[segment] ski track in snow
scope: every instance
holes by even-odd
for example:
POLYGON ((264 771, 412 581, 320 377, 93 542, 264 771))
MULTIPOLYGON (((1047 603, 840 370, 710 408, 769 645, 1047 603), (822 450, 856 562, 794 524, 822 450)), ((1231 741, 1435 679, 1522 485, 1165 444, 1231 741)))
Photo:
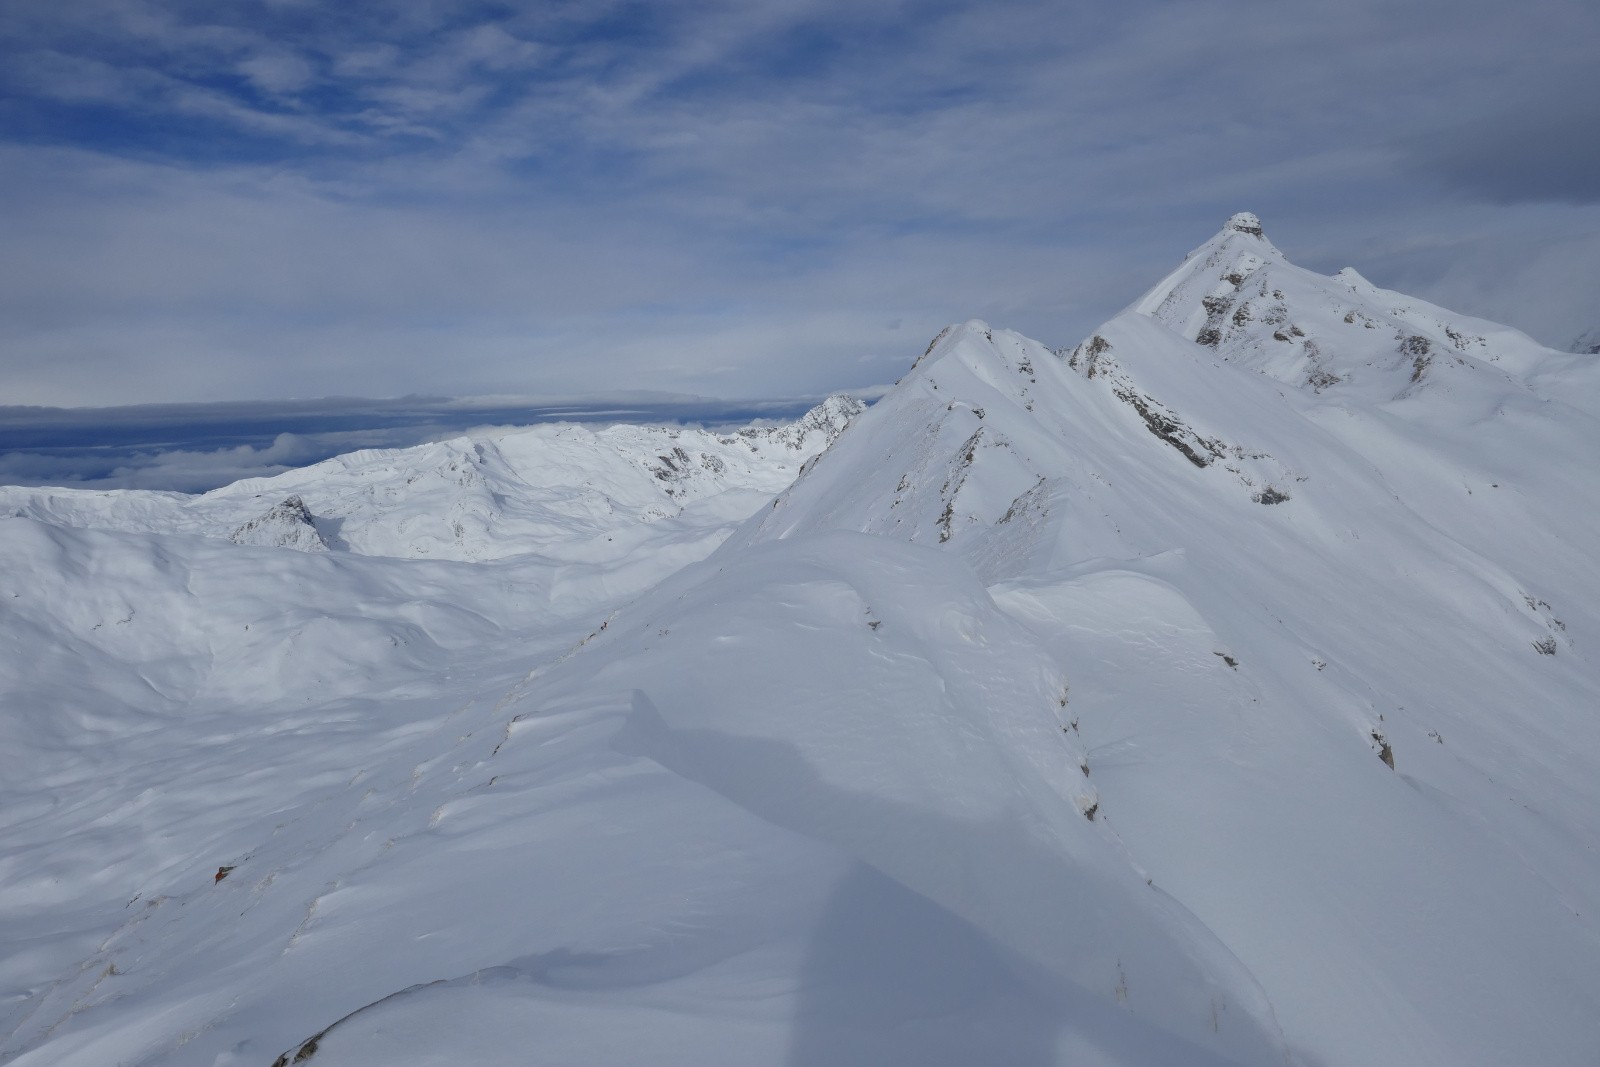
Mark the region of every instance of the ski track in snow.
POLYGON ((1600 512, 1600 374, 1596 361, 1371 285, 1351 270, 1326 278, 1292 266, 1244 213, 1081 345, 1060 351, 976 321, 949 328, 871 411, 836 397, 791 426, 735 432, 553 426, 345 457, 200 495, 0 488, 0 672, 0 1059, 20 1065, 713 1064, 1593 1064, 1600 1056, 1600 672, 1586 646, 1600 625, 1592 517, 1600 512))

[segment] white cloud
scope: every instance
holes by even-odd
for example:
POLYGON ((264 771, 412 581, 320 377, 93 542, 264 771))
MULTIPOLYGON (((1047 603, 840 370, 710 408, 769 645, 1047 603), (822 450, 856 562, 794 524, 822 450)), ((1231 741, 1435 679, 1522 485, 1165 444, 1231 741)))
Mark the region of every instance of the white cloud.
POLYGON ((103 1, 0 16, 0 32, 29 45, 4 78, 27 95, 123 108, 134 117, 246 134, 248 151, 124 157, 86 137, 80 147, 0 146, 0 195, 9 206, 0 251, 0 361, 16 398, 62 402, 346 392, 591 391, 614 383, 746 395, 861 384, 868 369, 911 358, 942 323, 976 315, 1069 345, 1137 294, 1236 209, 1256 209, 1289 256, 1326 270, 1345 265, 1555 340, 1594 305, 1583 284, 1600 228, 1593 204, 1556 215, 1485 202, 1416 168, 1417 138, 1525 83, 1523 57, 1536 50, 1549 71, 1585 71, 1598 37, 1593 13, 1424 0, 1276 5, 1244 0, 1195 0, 1085 8, 1039 3, 662 3, 623 23, 620 5, 530 6, 509 13, 416 2, 291 38, 220 9, 103 1), (1406 233, 1457 234, 1450 257, 1408 254, 1396 242, 1406 233), (116 57, 83 45, 90 20, 126 37, 116 57), (228 72, 277 97, 271 106, 225 88, 228 72))
POLYGON ((238 63, 238 70, 259 88, 269 93, 278 94, 292 93, 306 88, 314 79, 315 71, 311 63, 303 56, 283 51, 257 53, 238 63))

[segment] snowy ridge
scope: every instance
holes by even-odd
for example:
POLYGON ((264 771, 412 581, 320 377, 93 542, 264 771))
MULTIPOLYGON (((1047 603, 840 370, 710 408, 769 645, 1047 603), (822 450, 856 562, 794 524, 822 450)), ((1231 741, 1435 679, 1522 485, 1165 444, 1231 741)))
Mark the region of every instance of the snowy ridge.
POLYGON ((1133 304, 1130 310, 1154 318, 1186 338, 1215 349, 1226 360, 1256 369, 1282 382, 1318 392, 1332 388, 1374 403, 1405 395, 1436 380, 1451 383, 1446 388, 1477 389, 1470 376, 1490 376, 1489 389, 1501 389, 1549 359, 1554 353, 1513 329, 1451 312, 1412 297, 1377 288, 1349 267, 1330 278, 1294 266, 1271 244, 1254 214, 1235 215, 1220 233, 1190 253, 1183 266, 1133 304))
MULTIPOLYGON (((1105 821, 1131 856, 1231 946, 1267 992, 1292 1044, 1335 1062, 1509 1062, 1546 1038, 1551 1061, 1576 1062, 1600 1037, 1592 1026, 1563 1031, 1573 987, 1600 988, 1594 894, 1570 849, 1530 865, 1527 846, 1557 810, 1572 838, 1594 840, 1600 734, 1586 709, 1600 705, 1600 674, 1573 638, 1600 585, 1586 530, 1600 507, 1595 481, 1573 473, 1600 468, 1600 428, 1591 412, 1545 401, 1540 392, 1582 397, 1543 357, 1501 362, 1467 389, 1397 389, 1394 401, 1359 407, 1370 391, 1329 391, 1249 357, 1256 338, 1245 326, 1211 346, 1186 337, 1206 321, 1187 310, 1217 271, 1282 280, 1286 322, 1398 321, 1394 296, 1353 282, 1326 316, 1327 285, 1299 286, 1306 307, 1286 298, 1301 273, 1236 218, 1171 280, 1059 358, 1027 339, 974 322, 946 331, 909 377, 723 550, 846 529, 944 547, 977 571, 1001 607, 1032 626, 1065 670, 1105 821), (1520 1018, 1546 1017, 1544 1036, 1510 1035, 1496 1022, 1510 1003, 1520 1018), (1319 967, 1280 957, 1279 945, 1318 943, 1319 967), (1283 884, 1319 887, 1307 908, 1281 900, 1283 884), (1351 1029, 1339 1020, 1388 1014, 1396 1026, 1351 1029), (1429 866, 1419 870, 1403 841, 1428 841, 1429 866), (1519 933, 1493 946, 1482 940, 1481 923, 1519 933), (1280 771, 1316 766, 1316 788, 1280 771), (1181 780, 1184 804, 1156 802, 1181 780), (1350 827, 1388 826, 1379 840, 1350 827), (1510 371, 1532 367, 1538 386, 1510 371)), ((1372 364, 1385 401, 1400 366, 1372 364)), ((1407 329, 1434 312, 1409 301, 1407 329)), ((1345 368, 1352 355, 1330 345, 1330 365, 1345 368)))
MULTIPOLYGON (((789 483, 804 460, 822 450, 864 406, 842 394, 824 401, 796 423, 726 432, 624 425, 595 429, 577 425, 550 425, 462 438, 404 449, 358 451, 269 478, 246 479, 199 496, 133 491, 83 491, 0 487, 0 511, 70 526, 231 538, 237 543, 332 548, 366 555, 484 561, 532 551, 570 560, 616 556, 616 537, 639 524, 679 515, 686 507, 725 493, 774 493, 789 483), (300 501, 299 509, 282 510, 291 497, 300 501)), ((737 515, 751 503, 729 501, 737 515)))
POLYGON ((7 490, 0 530, 15 567, 0 587, 4 725, 0 1052, 21 1066, 511 1063, 703 1064, 1591 1064, 1600 1042, 1600 667, 1589 648, 1600 622, 1591 517, 1600 513, 1600 432, 1592 361, 1341 276, 1301 272, 1241 213, 1141 301, 1062 351, 977 321, 947 328, 872 410, 833 400, 793 426, 737 432, 549 429, 352 456, 198 497, 7 490), (330 551, 295 552, 228 542, 302 536, 307 520, 330 551))

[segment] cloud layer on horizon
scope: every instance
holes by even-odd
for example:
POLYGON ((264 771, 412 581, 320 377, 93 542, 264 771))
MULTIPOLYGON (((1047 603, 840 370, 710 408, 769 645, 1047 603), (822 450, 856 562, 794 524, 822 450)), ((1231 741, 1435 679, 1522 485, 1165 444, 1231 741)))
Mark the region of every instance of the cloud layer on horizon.
POLYGON ((0 485, 49 486, 83 489, 149 489, 199 493, 248 477, 267 477, 361 449, 391 449, 545 423, 690 425, 715 428, 785 421, 799 417, 821 397, 729 402, 704 398, 635 392, 598 398, 570 398, 554 403, 518 398, 445 398, 412 396, 389 400, 326 398, 315 400, 161 404, 80 409, 0 406, 0 485))
POLYGON ((1509 7, 1480 0, 1274 4, 1259 0, 1147 0, 1118 6, 1014 0, 978 5, 927 0, 490 4, 405 0, 337 9, 285 0, 253 5, 141 0, 14 1, 0 21, 0 359, 9 403, 71 404, 406 392, 575 394, 625 386, 736 397, 812 393, 892 380, 945 322, 977 316, 1068 345, 1139 294, 1237 209, 1257 210, 1290 258, 1321 271, 1352 264, 1373 280, 1564 343, 1600 314, 1600 180, 1593 147, 1592 58, 1600 44, 1600 12, 1558 0, 1509 7))

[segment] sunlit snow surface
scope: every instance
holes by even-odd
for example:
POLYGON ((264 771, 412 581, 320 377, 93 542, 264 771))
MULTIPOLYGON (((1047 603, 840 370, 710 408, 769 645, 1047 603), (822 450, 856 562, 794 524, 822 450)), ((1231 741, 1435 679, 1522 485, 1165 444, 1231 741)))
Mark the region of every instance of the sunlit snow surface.
POLYGON ((745 434, 556 427, 338 459, 201 495, 0 491, 4 672, 0 991, 5 1055, 30 1065, 421 1064, 1594 1064, 1600 1049, 1600 671, 1587 647, 1600 628, 1594 522, 1600 511, 1596 362, 1338 275, 1327 279, 1292 267, 1244 214, 1084 344, 1060 352, 978 322, 950 328, 870 412, 836 401, 792 429, 745 434))

